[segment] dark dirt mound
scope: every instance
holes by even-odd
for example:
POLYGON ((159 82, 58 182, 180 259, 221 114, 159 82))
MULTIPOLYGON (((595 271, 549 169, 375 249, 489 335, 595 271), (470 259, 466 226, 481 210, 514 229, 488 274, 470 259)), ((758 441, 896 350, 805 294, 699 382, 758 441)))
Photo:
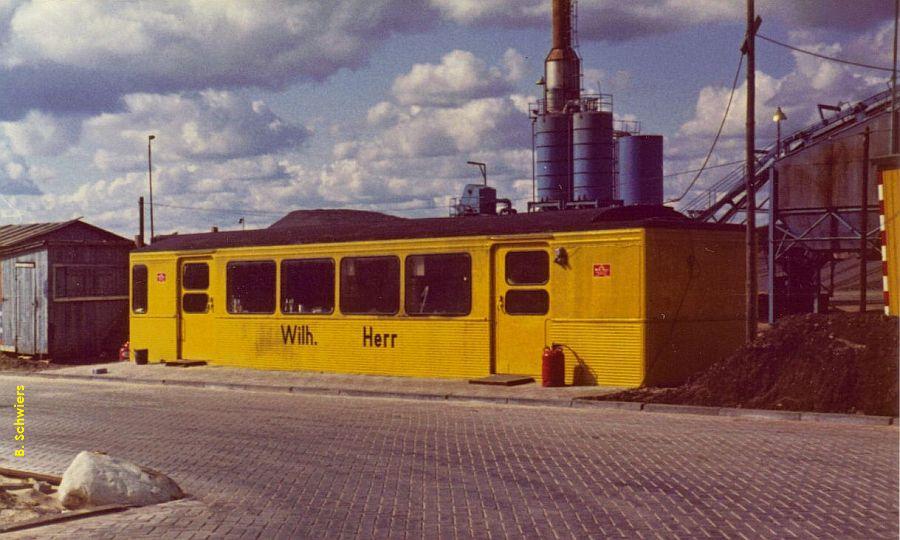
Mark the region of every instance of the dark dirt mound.
POLYGON ((51 368, 49 360, 42 360, 21 358, 11 354, 0 353, 0 371, 38 371, 51 368))
POLYGON ((834 313, 825 315, 803 315, 785 318, 727 359, 694 376, 681 386, 672 388, 641 388, 598 397, 592 399, 768 409, 774 409, 898 416, 898 318, 876 314, 834 313))

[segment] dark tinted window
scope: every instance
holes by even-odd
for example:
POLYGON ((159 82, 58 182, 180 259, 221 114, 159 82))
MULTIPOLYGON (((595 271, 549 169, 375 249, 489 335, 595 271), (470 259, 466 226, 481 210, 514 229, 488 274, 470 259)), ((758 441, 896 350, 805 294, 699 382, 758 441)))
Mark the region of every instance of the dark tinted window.
POLYGON ((226 282, 227 309, 229 313, 275 313, 276 264, 272 261, 254 261, 252 262, 229 262, 226 268, 227 277, 226 282))
POLYGON ((207 293, 188 293, 183 295, 182 302, 182 310, 187 313, 207 313, 208 297, 207 293))
POLYGON ((406 313, 412 315, 467 315, 471 308, 471 260, 467 254, 409 255, 406 260, 405 283, 406 281, 405 307, 406 313))
POLYGON ((284 314, 328 314, 333 312, 334 308, 335 274, 335 265, 333 260, 327 259, 311 259, 307 260, 286 260, 281 263, 281 309, 284 314))
POLYGON ((363 257, 359 258, 344 258, 341 262, 341 284, 340 303, 342 312, 350 314, 395 314, 399 311, 400 282, 399 259, 395 257, 363 257))
POLYGON ((506 295, 505 308, 507 313, 515 315, 517 314, 522 315, 530 314, 535 315, 542 315, 547 313, 549 309, 549 296, 546 290, 508 290, 506 295))
POLYGON ((207 263, 189 263, 184 265, 183 270, 183 280, 182 284, 184 289, 203 290, 208 288, 209 284, 209 269, 207 263))
POLYGON ((549 276, 549 256, 547 251, 524 251, 508 252, 505 259, 506 267, 506 277, 507 283, 514 285, 525 285, 542 284, 547 283, 549 276))
POLYGON ((134 313, 146 313, 148 304, 148 268, 144 265, 135 265, 132 269, 132 309, 134 313))

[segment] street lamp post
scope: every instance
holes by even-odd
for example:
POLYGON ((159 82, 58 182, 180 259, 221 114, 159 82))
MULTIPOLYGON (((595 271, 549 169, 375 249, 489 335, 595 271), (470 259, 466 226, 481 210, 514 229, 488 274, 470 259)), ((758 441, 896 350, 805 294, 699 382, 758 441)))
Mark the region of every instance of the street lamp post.
POLYGON ((781 155, 781 122, 787 119, 787 117, 779 106, 776 110, 773 116, 773 121, 776 122, 776 159, 779 159, 781 155))
POLYGON ((152 175, 152 149, 151 142, 155 139, 155 135, 148 135, 148 144, 147 148, 148 152, 148 170, 150 213, 150 243, 152 243, 155 236, 154 229, 154 207, 153 198, 152 175))

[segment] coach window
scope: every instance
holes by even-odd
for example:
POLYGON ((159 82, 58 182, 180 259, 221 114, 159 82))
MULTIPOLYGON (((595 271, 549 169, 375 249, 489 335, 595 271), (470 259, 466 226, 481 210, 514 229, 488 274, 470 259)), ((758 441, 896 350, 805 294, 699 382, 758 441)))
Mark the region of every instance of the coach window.
POLYGON ((147 313, 148 299, 148 270, 146 265, 135 265, 132 269, 132 312, 139 314, 147 313))
POLYGON ((459 253, 455 254, 418 255, 407 256, 405 266, 405 310, 408 315, 468 315, 471 309, 471 260, 468 254, 459 253))
POLYGON ((182 298, 182 310, 187 313, 207 313, 209 300, 207 293, 185 293, 182 298))
POLYGON ((335 265, 332 259, 307 259, 305 260, 284 260, 281 264, 281 309, 283 314, 333 314, 334 306, 335 274, 335 265))
POLYGON ((507 253, 505 258, 506 278, 507 283, 511 285, 538 285, 547 283, 549 279, 549 256, 547 252, 542 250, 535 251, 512 251, 507 253))
POLYGON ((271 314, 275 312, 276 282, 276 264, 272 261, 243 261, 239 262, 228 262, 226 269, 226 287, 227 307, 228 313, 239 314, 271 314))
POLYGON ((349 314, 396 314, 399 310, 400 286, 400 266, 398 257, 387 256, 385 257, 365 257, 343 258, 341 262, 341 277, 340 306, 342 313, 349 314))
POLYGON ((513 315, 543 315, 547 313, 549 309, 549 296, 546 290, 517 290, 508 290, 506 294, 505 305, 506 312, 513 315))
POLYGON ((209 284, 209 268, 207 263, 186 263, 183 268, 183 289, 204 290, 208 288, 209 284))

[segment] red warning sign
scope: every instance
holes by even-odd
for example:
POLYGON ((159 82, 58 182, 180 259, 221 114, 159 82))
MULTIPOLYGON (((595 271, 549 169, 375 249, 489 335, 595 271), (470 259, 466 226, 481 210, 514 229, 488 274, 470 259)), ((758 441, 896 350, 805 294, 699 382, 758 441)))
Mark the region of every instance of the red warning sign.
POLYGON ((159 273, 157 273, 157 281, 161 283, 162 283, 166 281, 166 274, 161 272, 159 273))
POLYGON ((611 264, 594 264, 593 267, 593 277, 611 277, 611 264))

